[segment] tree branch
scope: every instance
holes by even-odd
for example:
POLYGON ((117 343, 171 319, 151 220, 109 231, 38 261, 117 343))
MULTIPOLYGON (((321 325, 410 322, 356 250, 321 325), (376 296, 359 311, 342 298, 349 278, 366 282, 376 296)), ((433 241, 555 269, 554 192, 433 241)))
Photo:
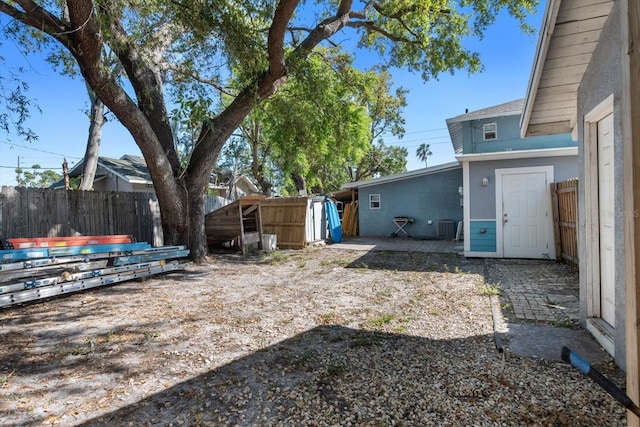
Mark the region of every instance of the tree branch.
POLYGON ((21 11, 4 1, 0 1, 0 12, 4 13, 18 21, 28 26, 39 29, 53 37, 68 47, 69 40, 65 35, 72 31, 65 23, 44 9, 34 2, 29 0, 17 0, 16 3, 20 5, 25 12, 21 11))
POLYGON ((101 12, 110 16, 110 31, 113 36, 113 41, 110 45, 118 57, 135 91, 139 107, 152 127, 156 136, 171 164, 173 172, 177 177, 180 167, 180 162, 174 144, 172 133, 162 89, 162 80, 160 74, 160 64, 163 50, 170 42, 169 32, 166 27, 163 27, 153 35, 160 42, 149 57, 143 57, 134 40, 126 31, 122 25, 117 12, 109 9, 104 4, 101 8, 101 12))
MULTIPOLYGON (((278 4, 274 13, 274 18, 268 33, 268 40, 267 44, 268 54, 269 69, 268 73, 272 79, 277 80, 285 76, 287 72, 284 51, 284 39, 288 24, 300 0, 281 0, 278 4)), ((269 96, 274 92, 267 94, 260 94, 262 100, 264 95, 269 96)))
POLYGON ((211 86, 219 92, 229 96, 234 97, 238 94, 233 93, 212 79, 208 79, 194 72, 190 72, 172 63, 166 63, 167 70, 168 69, 183 76, 187 76, 198 82, 211 86))
POLYGON ((378 33, 391 40, 391 41, 398 42, 413 44, 419 44, 418 40, 412 40, 405 37, 399 37, 377 26, 371 21, 360 21, 354 22, 350 21, 345 25, 351 28, 364 28, 368 31, 378 33))

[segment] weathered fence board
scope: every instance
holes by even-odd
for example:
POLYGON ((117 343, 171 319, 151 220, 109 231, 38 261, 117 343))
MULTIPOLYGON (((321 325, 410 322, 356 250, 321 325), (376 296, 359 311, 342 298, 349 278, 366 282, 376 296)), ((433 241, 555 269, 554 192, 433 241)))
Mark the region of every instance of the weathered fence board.
POLYGON ((0 236, 8 238, 29 237, 50 237, 84 235, 102 235, 125 234, 130 235, 138 241, 147 241, 159 247, 163 244, 159 209, 154 193, 122 192, 73 191, 16 187, 2 187, 0 194, 0 236))
MULTIPOLYGON (((104 235, 125 234, 130 235, 137 240, 151 243, 155 246, 163 246, 163 237, 159 206, 155 193, 131 192, 111 192, 32 188, 2 186, 0 193, 0 237, 8 238, 29 237, 51 237, 85 235, 104 235)), ((215 196, 205 196, 205 214, 229 203, 226 199, 215 196)))
POLYGON ((308 198, 304 197, 285 197, 281 198, 269 198, 261 202, 263 230, 264 234, 273 234, 277 235, 277 246, 286 249, 301 249, 305 247, 306 243, 306 219, 308 203, 308 198))
POLYGON ((554 213, 554 229, 555 239, 559 245, 559 250, 556 251, 558 260, 561 258, 578 264, 578 246, 577 242, 578 208, 577 209, 578 181, 577 179, 570 180, 551 184, 552 201, 554 213))

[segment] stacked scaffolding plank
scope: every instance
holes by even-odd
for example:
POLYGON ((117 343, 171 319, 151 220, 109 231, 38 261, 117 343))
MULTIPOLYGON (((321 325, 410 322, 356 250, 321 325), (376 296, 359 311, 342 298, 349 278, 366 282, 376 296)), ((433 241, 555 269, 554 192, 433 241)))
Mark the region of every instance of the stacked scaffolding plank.
POLYGON ((75 237, 1 239, 0 260, 0 307, 46 298, 134 279, 140 278, 184 268, 188 263, 185 259, 189 252, 184 246, 174 246, 154 247, 144 242, 133 242, 129 236, 79 236, 75 237))

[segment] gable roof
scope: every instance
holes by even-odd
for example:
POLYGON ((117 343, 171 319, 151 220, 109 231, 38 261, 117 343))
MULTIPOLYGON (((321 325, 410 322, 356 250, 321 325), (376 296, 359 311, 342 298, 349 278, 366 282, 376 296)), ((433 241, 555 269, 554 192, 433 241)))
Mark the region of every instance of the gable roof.
MULTIPOLYGON (((260 192, 259 188, 256 185, 250 178, 245 175, 240 175, 234 179, 233 184, 234 187, 240 187, 242 184, 247 189, 249 193, 259 194, 260 192)), ((209 188, 228 190, 230 184, 230 180, 227 182, 221 182, 214 184, 210 183, 209 188)))
POLYGON ((470 112, 453 117, 445 120, 447 124, 454 150, 456 154, 461 154, 463 150, 463 136, 462 123, 473 120, 478 120, 517 115, 521 114, 524 103, 524 99, 520 99, 470 112))
MULTIPOLYGON (((133 184, 147 184, 154 185, 144 158, 140 156, 125 154, 119 159, 102 156, 98 158, 98 166, 94 182, 105 178, 110 174, 117 176, 127 182, 133 184)), ((240 175, 234 182, 235 185, 243 184, 251 193, 259 193, 259 190, 252 180, 244 175, 240 175)), ((69 172, 69 177, 76 177, 81 176, 83 170, 84 158, 74 166, 69 172)), ((50 187, 55 188, 59 188, 64 187, 64 179, 61 179, 50 187)), ((214 188, 228 188, 229 183, 222 183, 219 185, 210 185, 214 188)))
POLYGON ((457 161, 444 164, 420 169, 392 175, 375 178, 368 180, 358 181, 347 183, 342 186, 343 189, 354 189, 362 187, 366 187, 403 180, 439 173, 461 168, 462 167, 457 161))
POLYGON ((118 159, 103 157, 99 157, 98 165, 111 172, 128 182, 134 184, 153 184, 145 161, 143 156, 125 155, 118 159))
MULTIPOLYGON (((153 184, 145 161, 142 156, 130 155, 124 155, 119 159, 102 156, 98 158, 98 169, 96 173, 95 181, 103 179, 109 174, 113 174, 126 181, 132 184, 153 184)), ((69 172, 69 177, 76 177, 81 176, 84 164, 84 158, 74 166, 69 172)), ((52 185, 52 188, 58 188, 64 186, 64 181, 63 179, 52 185)))
POLYGON ((577 94, 579 86, 598 42, 602 31, 615 0, 548 0, 528 86, 523 113, 520 123, 522 137, 574 132, 577 119, 577 94))

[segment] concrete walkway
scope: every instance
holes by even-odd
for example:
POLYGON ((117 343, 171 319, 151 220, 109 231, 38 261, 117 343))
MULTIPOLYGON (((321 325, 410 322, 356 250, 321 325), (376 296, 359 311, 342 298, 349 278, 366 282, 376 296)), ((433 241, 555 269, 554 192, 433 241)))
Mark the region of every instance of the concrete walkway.
MULTIPOLYGON (((579 287, 577 270, 566 264, 546 260, 498 259, 474 259, 484 264, 485 282, 499 287, 502 295, 502 304, 510 314, 511 320, 536 321, 567 326, 576 325, 579 319, 579 287)), ((349 237, 340 243, 328 245, 332 248, 368 251, 389 251, 439 253, 463 253, 463 242, 448 240, 426 240, 402 237, 349 237)))
MULTIPOLYGON (((579 284, 577 270, 570 265, 546 260, 496 259, 475 259, 484 266, 485 283, 499 287, 502 318, 498 328, 510 351, 517 355, 538 357, 559 361, 561 347, 565 345, 592 362, 606 360, 608 356, 591 335, 579 326, 579 284)), ((424 252, 431 253, 463 253, 463 242, 444 240, 425 240, 402 237, 351 237, 338 244, 329 244, 331 248, 370 251, 424 252)))
POLYGON ((498 259, 485 259, 485 281, 496 285, 500 288, 504 304, 509 304, 509 311, 513 318, 525 321, 538 321, 561 326, 576 326, 579 320, 579 280, 577 270, 571 266, 567 264, 544 260, 498 259))
POLYGON ((446 253, 461 253, 464 249, 462 241, 444 240, 431 240, 415 238, 401 237, 347 237, 340 243, 328 245, 332 248, 368 251, 390 251, 413 252, 446 253))

